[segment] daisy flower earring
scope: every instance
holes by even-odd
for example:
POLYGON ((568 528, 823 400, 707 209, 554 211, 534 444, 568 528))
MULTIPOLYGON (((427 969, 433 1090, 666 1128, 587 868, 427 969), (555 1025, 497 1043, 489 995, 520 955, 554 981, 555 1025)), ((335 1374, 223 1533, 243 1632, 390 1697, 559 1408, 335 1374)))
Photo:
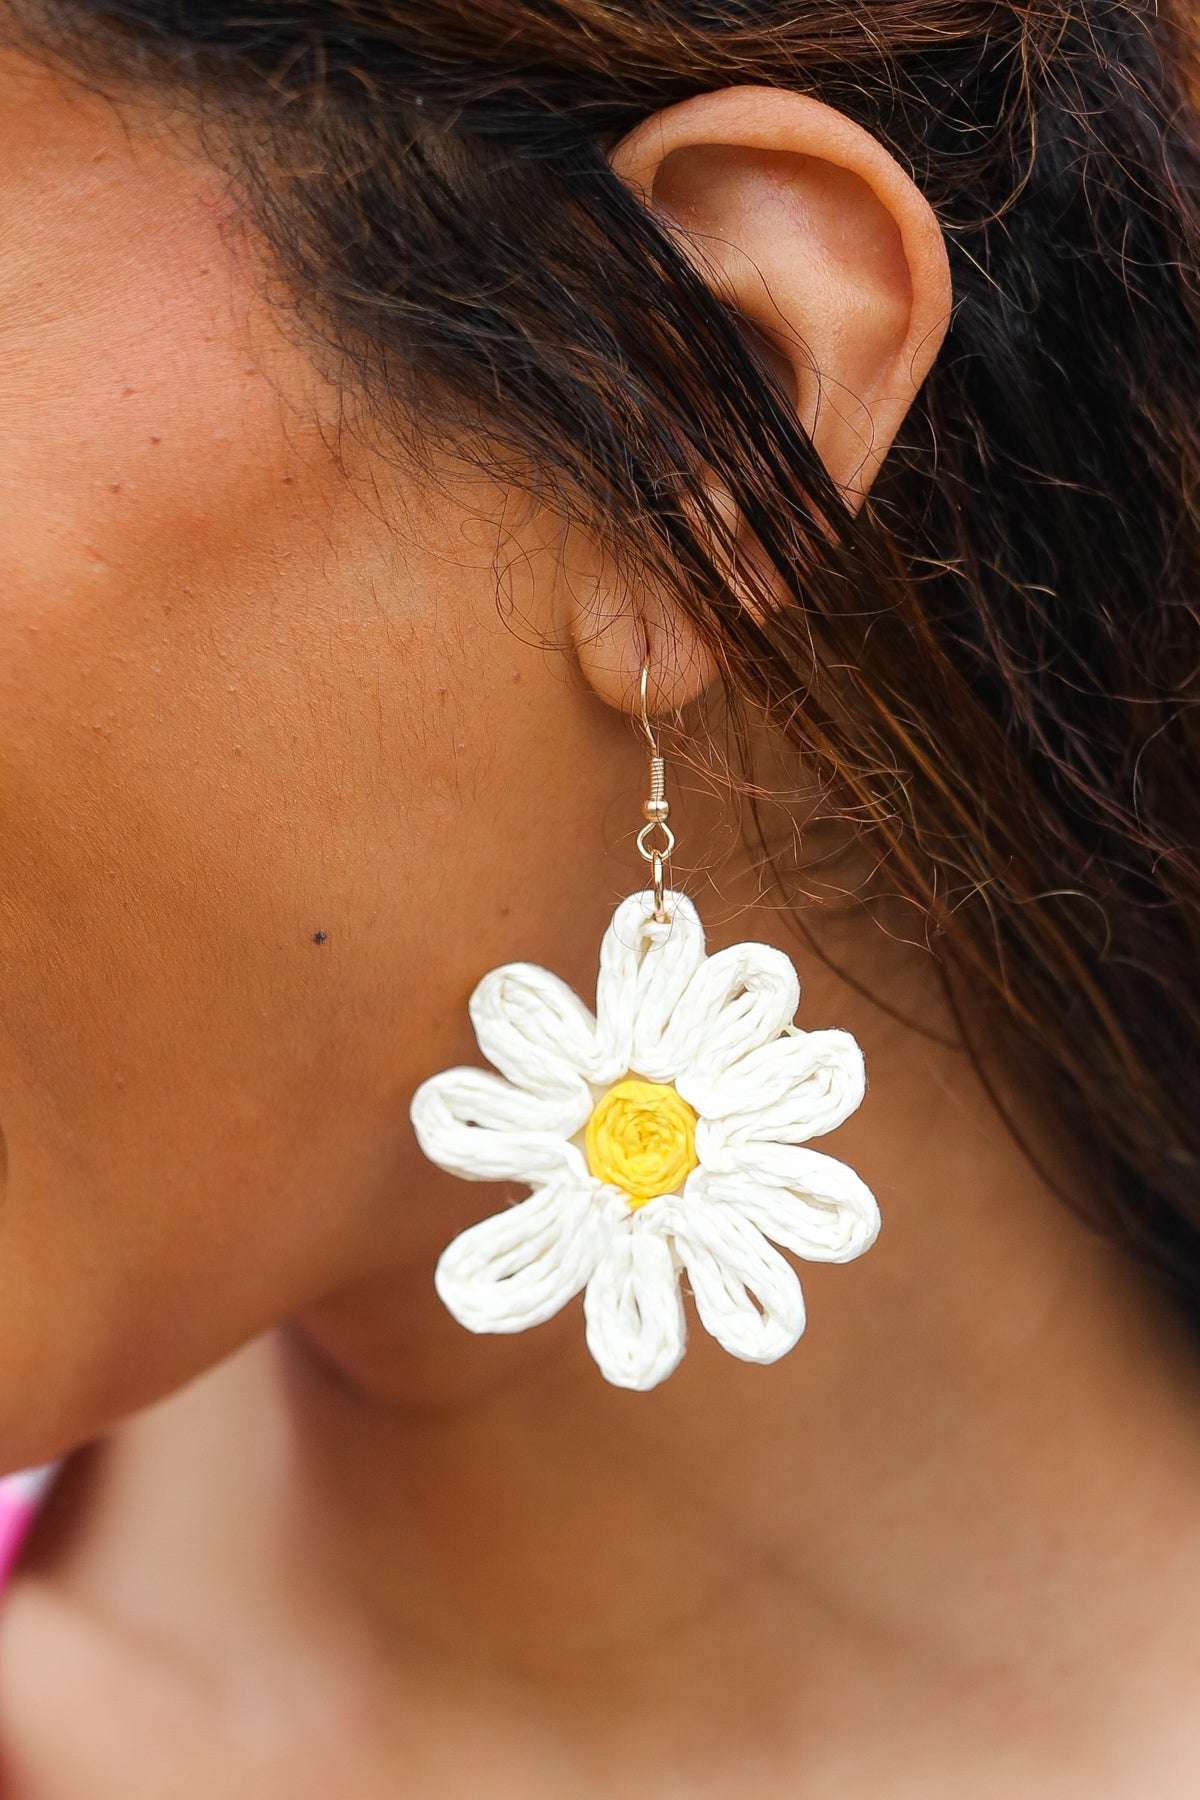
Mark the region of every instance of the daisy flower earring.
POLYGON ((774 947, 746 942, 707 956, 703 929, 691 901, 664 886, 664 865, 673 847, 663 763, 646 708, 647 669, 642 670, 642 718, 651 750, 650 791, 638 847, 652 868, 651 888, 620 903, 602 941, 594 1016, 560 978, 533 964, 508 964, 484 976, 468 1004, 479 1047, 496 1072, 454 1068, 427 1079, 413 1098, 411 1116, 421 1149, 436 1165, 466 1179, 527 1183, 530 1196, 462 1232, 441 1254, 435 1278, 438 1294, 458 1322, 476 1333, 513 1333, 543 1323, 583 1291, 587 1344, 604 1377, 618 1386, 646 1391, 667 1378, 684 1354, 687 1327, 680 1281, 685 1277, 701 1324, 728 1352, 745 1361, 769 1364, 794 1347, 805 1326, 800 1280, 777 1246, 807 1260, 844 1263, 870 1248, 880 1227, 873 1194, 847 1165, 808 1147, 809 1140, 832 1131, 860 1105, 865 1085, 862 1053, 848 1032, 796 1028, 800 984, 791 960, 774 947))

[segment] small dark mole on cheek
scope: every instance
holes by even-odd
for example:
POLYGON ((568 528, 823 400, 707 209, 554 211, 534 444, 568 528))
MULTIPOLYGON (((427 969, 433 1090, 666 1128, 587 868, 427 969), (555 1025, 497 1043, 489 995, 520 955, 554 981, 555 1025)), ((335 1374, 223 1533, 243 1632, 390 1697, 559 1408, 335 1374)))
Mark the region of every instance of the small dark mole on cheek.
POLYGON ((314 933, 312 942, 317 945, 324 944, 327 940, 328 934, 323 930, 319 930, 314 933))

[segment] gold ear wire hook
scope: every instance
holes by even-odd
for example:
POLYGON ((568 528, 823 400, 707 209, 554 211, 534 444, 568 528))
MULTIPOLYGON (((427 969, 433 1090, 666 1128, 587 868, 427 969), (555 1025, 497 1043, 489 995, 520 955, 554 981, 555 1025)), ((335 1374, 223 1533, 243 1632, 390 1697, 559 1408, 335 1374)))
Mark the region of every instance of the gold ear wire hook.
POLYGON ((650 750, 649 795, 642 807, 645 823, 638 834, 637 845, 640 854, 651 866, 655 922, 668 924, 670 917, 665 908, 665 866, 674 848, 675 838, 669 824, 670 807, 665 790, 665 760, 661 754, 658 738, 650 719, 648 705, 648 684, 650 664, 648 657, 643 663, 640 682, 641 723, 650 750), (659 841, 653 845, 650 840, 657 832, 659 841))
POLYGON ((648 656, 642 663, 640 679, 640 710, 642 727, 649 746, 651 757, 656 759, 660 754, 658 740, 649 716, 648 703, 648 684, 650 669, 650 664, 648 656))

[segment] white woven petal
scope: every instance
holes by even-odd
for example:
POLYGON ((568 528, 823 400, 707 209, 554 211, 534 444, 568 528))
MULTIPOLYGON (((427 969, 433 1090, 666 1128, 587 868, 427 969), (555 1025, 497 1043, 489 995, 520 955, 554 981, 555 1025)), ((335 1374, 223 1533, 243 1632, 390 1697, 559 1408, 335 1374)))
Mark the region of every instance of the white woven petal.
POLYGON ((703 1166, 689 1177, 684 1199, 702 1211, 706 1203, 733 1207, 775 1243, 811 1261, 849 1262, 873 1245, 880 1228, 879 1210, 873 1194, 851 1167, 827 1155, 794 1145, 721 1141, 721 1126, 701 1121, 695 1143, 703 1166))
POLYGON ((512 963, 493 970, 480 981, 470 999, 469 1010, 480 1048, 489 1061, 516 1085, 531 1092, 552 1095, 568 1091, 582 1094, 587 1082, 609 1078, 597 1069, 600 1063, 595 1020, 578 996, 557 976, 531 963, 512 963))
POLYGON ((750 1052, 709 1077, 702 1060, 685 1076, 685 1096, 704 1118, 723 1120, 730 1141, 771 1141, 794 1144, 834 1130, 857 1109, 865 1093, 864 1059, 858 1044, 848 1032, 833 1029, 810 1032, 793 1031, 750 1052))
POLYGON ((618 908, 602 942, 597 987, 598 1032, 613 1073, 604 1079, 615 1080, 631 1070, 650 1080, 670 1081, 675 1070, 662 1054, 662 1040, 678 1003, 704 959, 705 936, 694 906, 684 895, 670 891, 663 898, 671 920, 666 925, 654 922, 652 897, 645 892, 628 897, 618 908))
POLYGON ((701 1323, 726 1351, 744 1361, 763 1364, 774 1362, 794 1347, 805 1327, 805 1308, 799 1281, 793 1269, 739 1210, 718 1203, 690 1204, 690 1197, 676 1205, 674 1239, 676 1255, 685 1266, 701 1323))
POLYGON ((440 1298, 460 1324, 476 1333, 515 1333, 547 1321, 587 1284, 604 1246, 603 1209, 595 1203, 595 1188, 565 1176, 539 1190, 520 1203, 467 1229, 452 1241, 439 1259, 434 1280, 440 1298))
POLYGON ((615 1385, 644 1392, 658 1385, 675 1370, 685 1350, 686 1326, 678 1274, 669 1243, 654 1227, 647 1207, 618 1222, 585 1292, 586 1344, 606 1379, 615 1385))
POLYGON ((734 1062, 776 1038, 791 1023, 799 1003, 799 981, 793 965, 782 951, 762 944, 743 943, 718 952, 701 964, 675 1008, 660 1045, 663 1062, 672 1066, 677 1090, 702 1112, 692 1096, 693 1077, 698 1090, 707 1090, 734 1062))
POLYGON ((490 1071, 464 1067, 443 1071, 424 1082, 413 1097, 410 1115, 421 1151, 438 1166, 465 1179, 486 1181, 519 1180, 538 1185, 565 1171, 586 1182, 587 1174, 581 1152, 568 1141, 585 1124, 592 1100, 584 1083, 552 1095, 537 1095, 515 1087, 490 1071))

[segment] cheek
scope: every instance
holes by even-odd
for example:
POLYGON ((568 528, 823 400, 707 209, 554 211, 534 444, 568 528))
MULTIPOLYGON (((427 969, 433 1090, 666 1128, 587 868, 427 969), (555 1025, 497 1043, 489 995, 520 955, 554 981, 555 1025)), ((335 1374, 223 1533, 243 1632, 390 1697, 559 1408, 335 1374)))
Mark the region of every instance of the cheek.
MULTIPOLYGON (((405 1130, 403 947, 386 881, 405 822, 392 788, 424 785, 420 737, 381 716, 379 689, 393 690, 396 656, 384 618, 312 603, 304 580, 338 560, 327 538, 321 555, 247 482, 236 505, 215 481, 209 495, 214 528, 190 539, 166 482, 130 499, 103 558, 88 566, 54 546, 40 565, 22 545, 19 579, 6 573, 0 615, 0 1116, 9 1164, 0 1224, 0 1449, 11 1414, 59 1378, 68 1435, 175 1383, 336 1279, 351 1246, 345 1224, 382 1185, 405 1130)), ((263 462, 287 459, 283 438, 260 446, 263 462)))
POLYGON ((396 623, 372 606, 339 609, 333 577, 348 558, 341 479, 324 448, 313 378, 244 281, 223 205, 189 172, 145 151, 136 167, 107 145, 112 127, 72 112, 51 158, 25 169, 9 118, 0 274, 0 1110, 8 1170, 0 1222, 0 1456, 25 1457, 19 1435, 36 1391, 42 1428, 73 1435, 195 1370, 337 1274, 354 1195, 377 1189, 402 1131, 404 1071, 372 1017, 383 997, 359 968, 380 904, 394 798, 380 778, 381 757, 403 747, 389 774, 402 786, 422 777, 420 737, 383 719, 375 694, 397 663, 396 623))
MULTIPOLYGON (((0 1111, 9 1167, 0 1217, 0 1461, 35 1458, 173 1387, 251 1336, 356 1275, 366 1255, 426 1257, 451 1233, 408 1132, 407 1098, 430 1069, 474 1056, 463 1003, 476 975, 513 953, 506 920, 520 915, 532 786, 512 776, 539 766, 546 722, 527 697, 545 661, 535 634, 516 637, 498 618, 490 551, 467 555, 458 507, 439 517, 415 489, 396 500, 413 529, 398 540, 329 460, 321 432, 277 396, 287 370, 281 349, 270 380, 246 386, 238 320, 196 347, 155 344, 163 386, 129 355, 131 395, 113 396, 103 454, 136 473, 111 492, 51 405, 4 421, 0 458, 9 468, 0 535, 0 1111), (147 451, 135 407, 153 416, 158 393, 174 422, 147 451), (203 394, 191 414, 176 389, 203 394)), ((537 783, 538 806, 556 807, 567 770, 537 783)), ((557 907, 556 884, 537 875, 537 891, 557 907)))

